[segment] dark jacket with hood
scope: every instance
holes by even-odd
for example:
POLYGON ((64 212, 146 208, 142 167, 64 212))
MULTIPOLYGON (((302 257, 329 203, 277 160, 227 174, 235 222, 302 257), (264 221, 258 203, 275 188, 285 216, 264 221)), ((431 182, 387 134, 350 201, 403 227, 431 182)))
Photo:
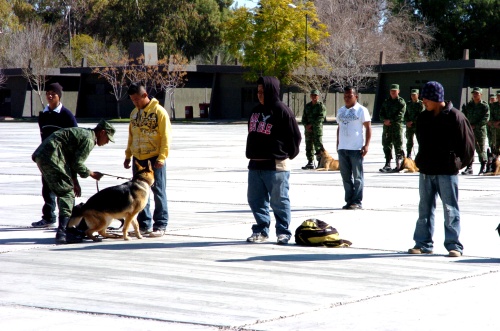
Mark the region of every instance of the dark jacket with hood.
POLYGON ((420 173, 430 175, 456 175, 460 169, 468 165, 473 161, 475 140, 473 131, 469 122, 465 116, 458 110, 454 108, 451 102, 446 102, 445 108, 436 116, 430 111, 424 111, 418 116, 416 136, 419 144, 419 150, 415 160, 416 164, 419 169, 420 173))
POLYGON ((295 158, 299 152, 299 147, 301 140, 301 134, 294 115, 290 109, 279 99, 279 93, 280 87, 278 79, 274 77, 267 76, 258 78, 258 84, 264 86, 264 104, 257 105, 253 110, 248 122, 248 133, 246 149, 246 157, 250 160, 249 165, 249 169, 262 170, 276 170, 276 161, 295 158))

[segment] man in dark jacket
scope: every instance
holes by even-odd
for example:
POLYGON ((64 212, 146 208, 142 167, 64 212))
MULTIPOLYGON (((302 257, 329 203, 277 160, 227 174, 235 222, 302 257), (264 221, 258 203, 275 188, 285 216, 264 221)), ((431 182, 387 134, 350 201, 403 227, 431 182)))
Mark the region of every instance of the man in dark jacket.
POLYGON ((417 120, 417 138, 419 145, 419 150, 415 161, 420 170, 419 181, 419 192, 420 196, 419 209, 419 217, 417 221, 414 236, 415 246, 407 252, 411 254, 431 254, 433 249, 434 215, 436 204, 436 197, 438 193, 443 203, 445 226, 445 237, 444 246, 449 251, 448 257, 460 257, 463 252, 463 245, 459 242, 460 226, 460 213, 458 203, 458 173, 460 169, 468 165, 473 160, 475 139, 473 130, 467 118, 448 101, 444 102, 444 88, 440 83, 432 81, 425 84, 421 94, 426 111, 420 114, 417 120))
POLYGON ((247 199, 256 221, 252 228, 253 233, 246 241, 253 243, 266 241, 269 236, 270 218, 269 209, 271 205, 276 221, 277 244, 287 244, 292 235, 289 226, 291 219, 290 203, 288 194, 290 174, 288 160, 294 158, 298 155, 301 136, 295 117, 291 111, 279 98, 279 91, 280 87, 279 80, 274 77, 266 76, 258 78, 258 94, 259 104, 253 110, 248 123, 248 133, 246 149, 246 157, 250 159, 249 164, 247 199))
MULTIPOLYGON (((46 90, 47 105, 39 115, 38 120, 42 142, 53 133, 62 128, 77 127, 77 122, 72 112, 64 106, 61 102, 63 88, 58 82, 47 85, 46 90)), ((42 196, 44 200, 44 204, 42 208, 42 217, 40 221, 34 222, 31 225, 36 228, 45 228, 53 226, 56 224, 56 216, 55 212, 56 202, 56 196, 50 189, 44 178, 42 176, 42 196)))

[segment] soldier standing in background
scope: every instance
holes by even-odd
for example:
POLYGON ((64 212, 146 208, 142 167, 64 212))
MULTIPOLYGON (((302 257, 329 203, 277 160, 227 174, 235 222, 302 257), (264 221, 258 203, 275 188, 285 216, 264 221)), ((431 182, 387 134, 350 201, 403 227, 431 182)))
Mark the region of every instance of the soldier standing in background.
POLYGON ((318 89, 313 89, 310 93, 311 102, 307 103, 305 106, 302 118, 302 123, 305 128, 306 155, 308 162, 302 169, 306 170, 315 168, 313 160, 315 154, 319 163, 319 153, 323 148, 322 140, 323 130, 323 124, 326 114, 326 107, 319 99, 320 93, 318 89))
POLYGON ((500 95, 500 91, 497 91, 494 102, 491 102, 491 94, 490 97, 490 105, 489 103, 490 111, 490 118, 487 124, 487 129, 489 145, 491 152, 498 154, 498 148, 500 145, 500 99, 498 98, 500 95))
MULTIPOLYGON (((462 111, 469 121, 474 131, 476 141, 475 146, 480 161, 481 167, 478 175, 480 175, 484 172, 487 161, 487 157, 485 149, 485 142, 487 134, 486 129, 489 118, 489 107, 487 102, 481 100, 482 93, 482 89, 478 87, 474 87, 472 91, 472 100, 465 105, 463 107, 462 111)), ((473 175, 472 165, 472 161, 462 173, 462 175, 473 175)))
POLYGON ((423 103, 419 98, 419 89, 411 89, 411 100, 406 105, 406 111, 404 115, 404 120, 406 123, 406 137, 407 141, 406 145, 407 149, 406 157, 411 158, 411 154, 414 144, 413 139, 416 132, 416 127, 417 119, 420 113, 424 111, 424 107, 423 103))
POLYGON ((390 90, 390 98, 386 99, 382 104, 379 117, 383 124, 382 142, 386 163, 384 167, 379 170, 382 172, 392 172, 393 170, 390 165, 392 157, 392 146, 394 146, 396 161, 396 166, 394 172, 399 170, 404 153, 402 149, 403 141, 402 135, 403 119, 406 109, 406 104, 403 98, 399 97, 399 84, 392 84, 390 90))

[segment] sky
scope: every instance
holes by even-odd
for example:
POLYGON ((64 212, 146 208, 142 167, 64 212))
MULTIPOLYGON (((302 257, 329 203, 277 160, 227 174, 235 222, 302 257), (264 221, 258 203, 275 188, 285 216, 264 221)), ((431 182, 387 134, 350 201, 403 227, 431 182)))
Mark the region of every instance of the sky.
POLYGON ((237 3, 239 8, 244 6, 248 8, 253 8, 257 5, 258 1, 259 0, 233 0, 233 6, 237 3))

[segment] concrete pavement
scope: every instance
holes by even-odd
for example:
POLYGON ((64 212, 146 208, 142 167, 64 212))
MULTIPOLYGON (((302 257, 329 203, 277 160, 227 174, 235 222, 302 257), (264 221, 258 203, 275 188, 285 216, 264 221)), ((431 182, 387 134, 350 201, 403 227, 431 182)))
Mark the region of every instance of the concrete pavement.
MULTIPOLYGON (((291 186, 292 230, 307 218, 318 218, 336 227, 341 237, 354 242, 351 248, 335 249, 274 245, 275 238, 264 244, 248 244, 244 241, 251 233, 253 218, 246 202, 247 171, 245 155, 246 126, 238 124, 174 124, 174 140, 167 164, 167 194, 169 202, 170 222, 166 237, 128 241, 116 240, 60 246, 53 245, 54 229, 30 229, 30 223, 39 220, 42 202, 40 175, 30 156, 39 143, 37 123, 0 123, 0 305, 0 325, 2 330, 64 330, 71 329, 120 330, 309 330, 342 328, 353 330, 437 330, 443 328, 458 330, 497 330, 495 305, 500 281, 500 239, 495 229, 500 220, 497 213, 500 177, 461 176, 460 181, 460 206, 462 213, 462 240, 465 254, 462 258, 445 258, 442 208, 439 200, 436 215, 435 255, 413 256, 404 253, 411 245, 418 205, 418 174, 383 174, 378 171, 384 162, 380 140, 381 126, 374 125, 372 145, 365 161, 365 186, 363 210, 345 212, 340 174, 299 170, 306 162, 304 151, 292 163, 291 186)), ((86 162, 90 169, 129 178, 131 173, 122 166, 127 135, 127 124, 117 124, 116 143, 95 148, 86 162)), ((83 195, 77 202, 84 201, 96 192, 95 180, 81 179, 83 195)), ((324 147, 334 152, 336 125, 326 125, 324 147)), ((123 182, 105 176, 99 184, 100 189, 123 182)), ((92 128, 95 123, 79 125, 92 128)))

